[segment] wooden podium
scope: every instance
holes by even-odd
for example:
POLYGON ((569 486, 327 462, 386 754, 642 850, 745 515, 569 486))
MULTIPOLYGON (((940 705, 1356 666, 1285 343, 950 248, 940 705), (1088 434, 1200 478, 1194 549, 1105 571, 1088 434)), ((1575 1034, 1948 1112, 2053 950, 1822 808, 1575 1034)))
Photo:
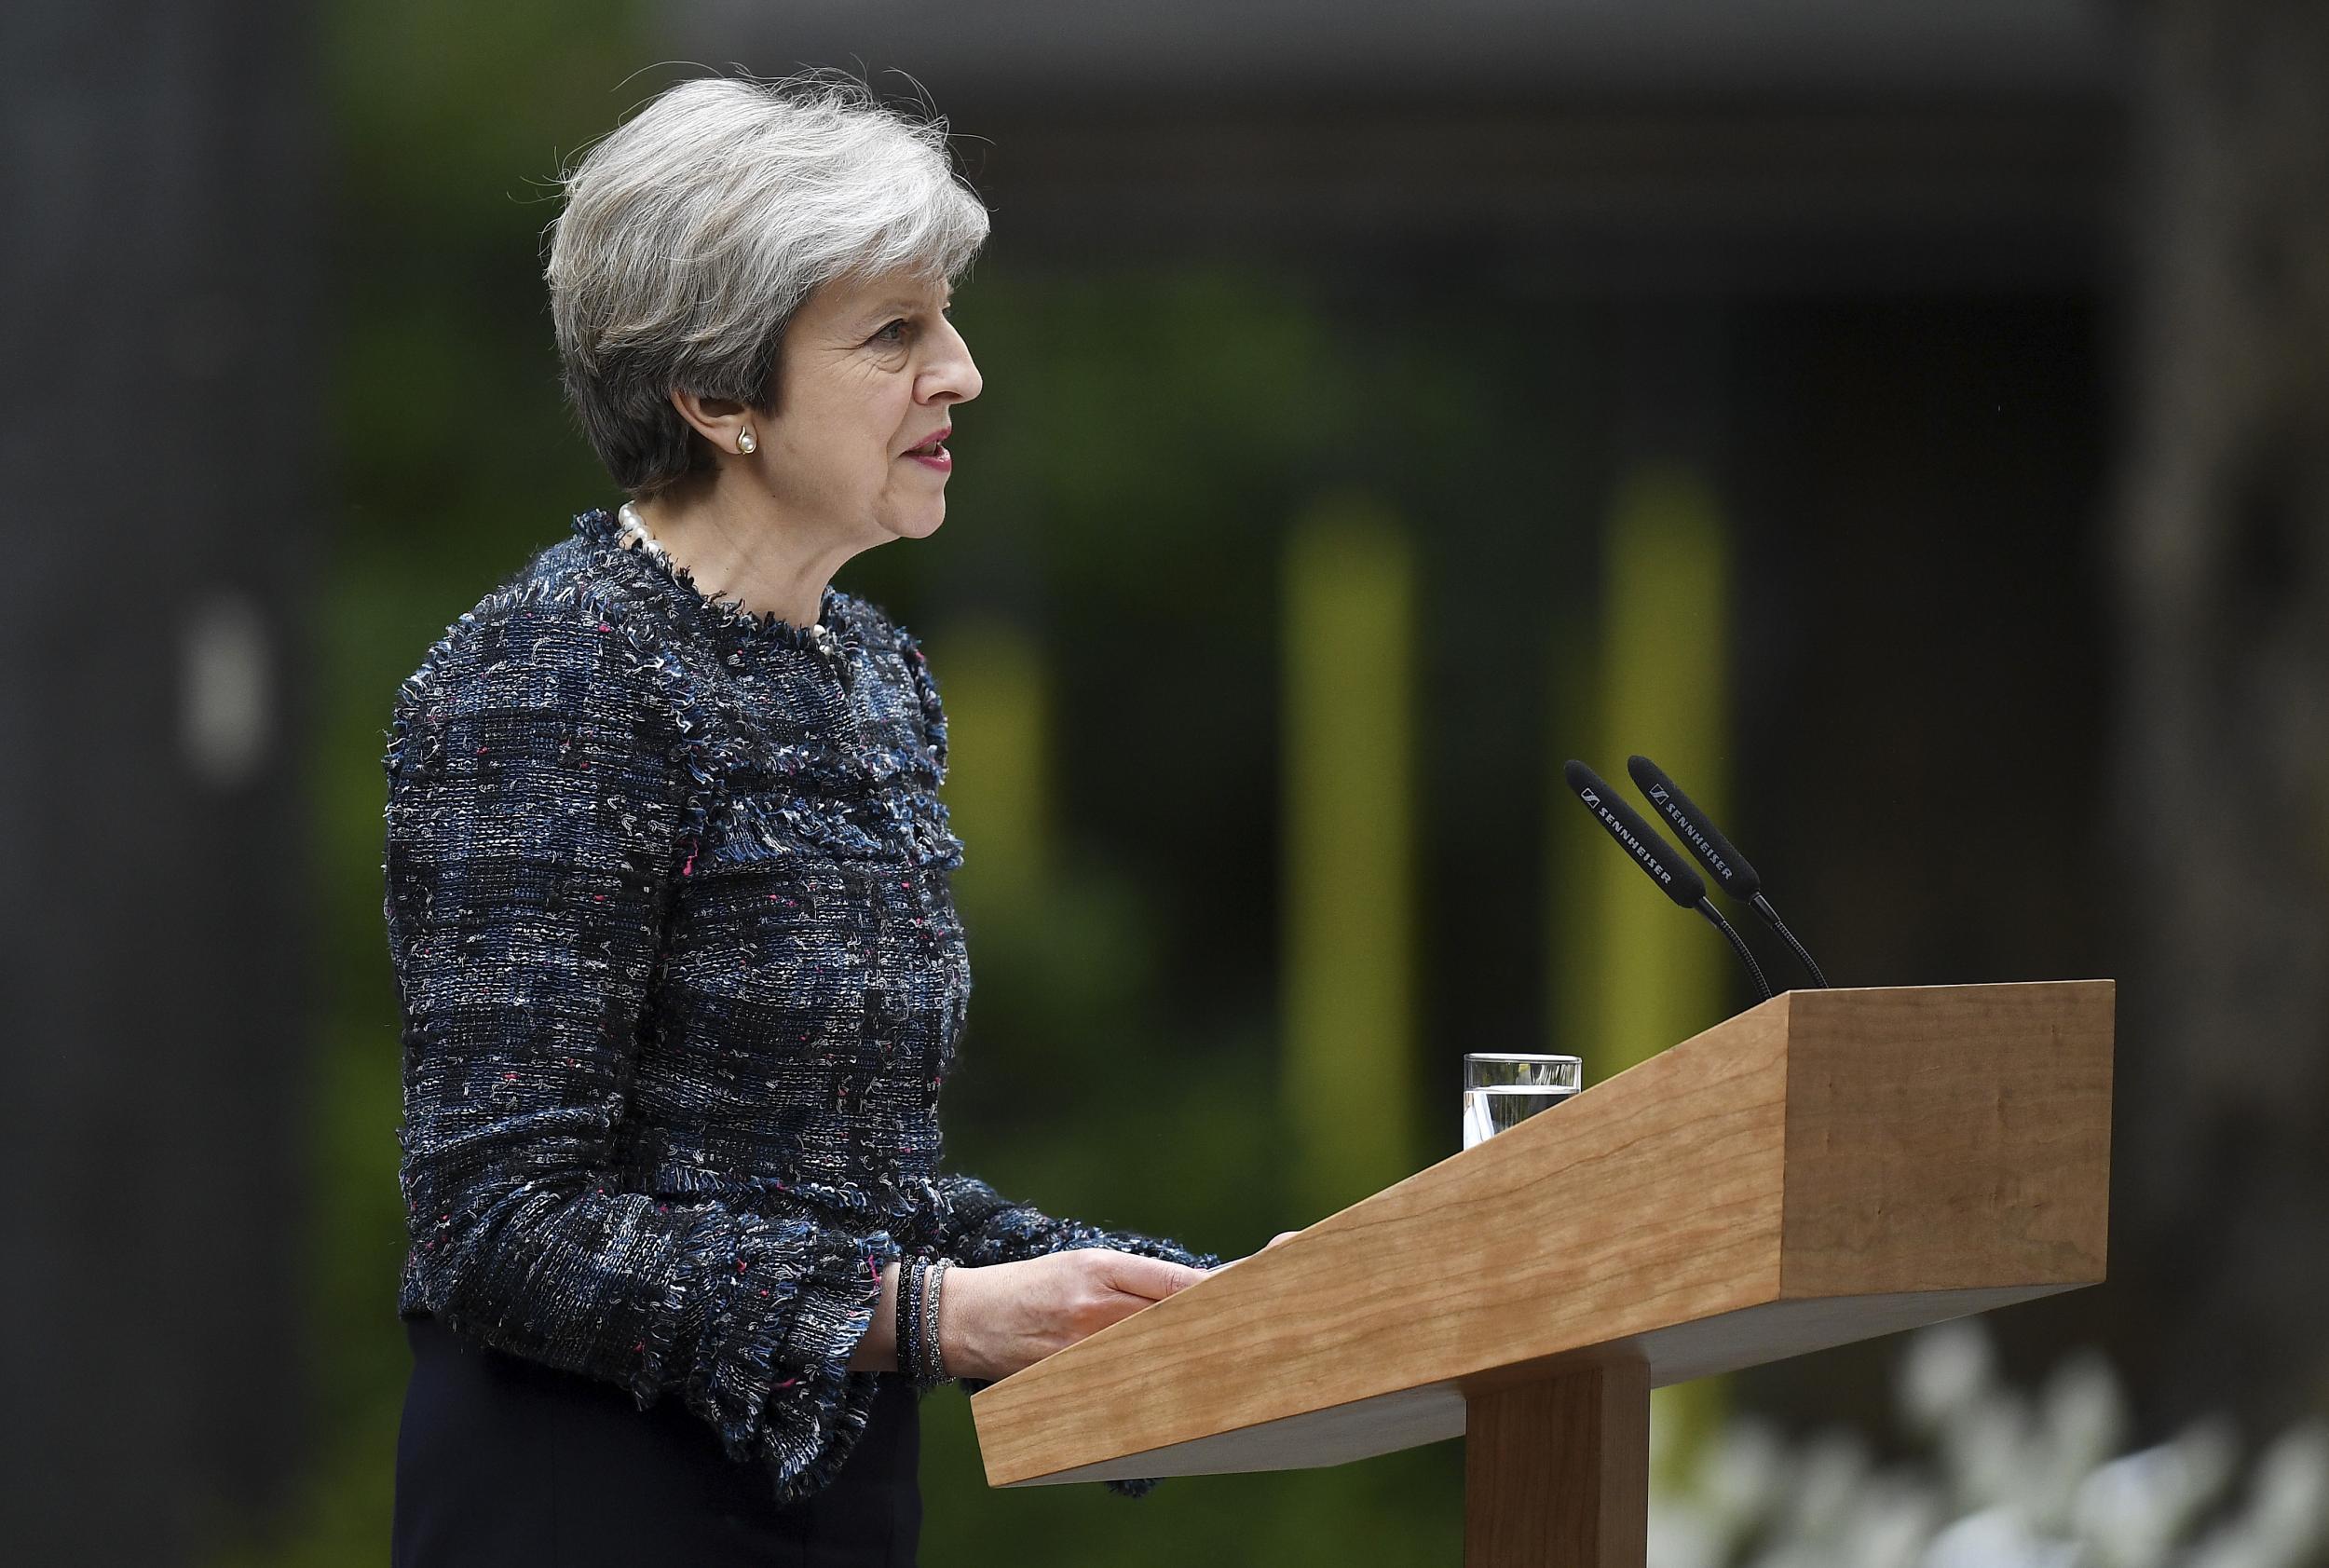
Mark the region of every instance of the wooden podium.
POLYGON ((1007 1486, 1329 1466, 1459 1436, 1466 1438, 1466 1568, 1642 1568, 1646 1520, 1648 1394, 1652 1387, 1780 1359, 2099 1282, 2104 1278, 2115 984, 2093 981, 1791 992, 1769 1001, 1469 1150, 1441 1161, 980 1392, 970 1401, 989 1484, 1007 1486))

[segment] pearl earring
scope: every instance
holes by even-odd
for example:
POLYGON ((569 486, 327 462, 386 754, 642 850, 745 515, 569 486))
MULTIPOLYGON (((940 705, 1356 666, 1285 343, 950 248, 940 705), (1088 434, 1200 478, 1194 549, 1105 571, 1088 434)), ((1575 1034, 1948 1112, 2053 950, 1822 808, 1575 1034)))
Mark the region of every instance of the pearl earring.
POLYGON ((756 449, 756 441, 751 429, 747 428, 741 430, 737 439, 738 451, 746 454, 752 454, 756 449))

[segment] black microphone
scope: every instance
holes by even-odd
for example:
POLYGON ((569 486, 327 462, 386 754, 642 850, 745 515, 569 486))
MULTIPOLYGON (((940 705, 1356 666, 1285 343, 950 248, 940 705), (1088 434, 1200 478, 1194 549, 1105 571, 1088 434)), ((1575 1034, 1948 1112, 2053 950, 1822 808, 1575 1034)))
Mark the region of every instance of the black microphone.
POLYGON ((1648 757, 1637 755, 1628 758, 1628 772, 1650 804, 1675 827, 1679 837, 1730 896, 1750 903, 1763 920, 1784 940, 1818 987, 1831 986, 1803 944, 1793 935, 1762 891, 1758 874, 1702 811, 1648 757))
POLYGON ((1643 822, 1592 770, 1573 758, 1565 765, 1564 775, 1569 786, 1614 839, 1677 906, 1700 913, 1724 935, 1751 975, 1764 999, 1774 994, 1757 961, 1738 934, 1711 904, 1701 879, 1655 830, 1643 822))

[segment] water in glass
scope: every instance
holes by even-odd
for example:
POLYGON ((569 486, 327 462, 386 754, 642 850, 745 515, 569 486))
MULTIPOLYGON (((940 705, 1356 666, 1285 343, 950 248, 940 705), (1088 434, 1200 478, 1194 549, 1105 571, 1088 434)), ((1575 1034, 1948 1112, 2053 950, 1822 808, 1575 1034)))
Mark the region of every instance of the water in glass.
POLYGON ((1474 1053, 1464 1057, 1462 1145, 1465 1150, 1574 1095, 1581 1085, 1581 1059, 1575 1057, 1519 1053, 1474 1053))

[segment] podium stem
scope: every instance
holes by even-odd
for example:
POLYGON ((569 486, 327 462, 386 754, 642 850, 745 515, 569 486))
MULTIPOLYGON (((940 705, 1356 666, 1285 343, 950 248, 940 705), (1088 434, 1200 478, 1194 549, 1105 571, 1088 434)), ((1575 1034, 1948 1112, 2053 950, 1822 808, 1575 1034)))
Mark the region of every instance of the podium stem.
POLYGON ((1514 1386, 1474 1393, 1467 1399, 1465 1444, 1465 1568, 1645 1568, 1648 1494, 1649 1369, 1637 1359, 1599 1365, 1514 1386))

